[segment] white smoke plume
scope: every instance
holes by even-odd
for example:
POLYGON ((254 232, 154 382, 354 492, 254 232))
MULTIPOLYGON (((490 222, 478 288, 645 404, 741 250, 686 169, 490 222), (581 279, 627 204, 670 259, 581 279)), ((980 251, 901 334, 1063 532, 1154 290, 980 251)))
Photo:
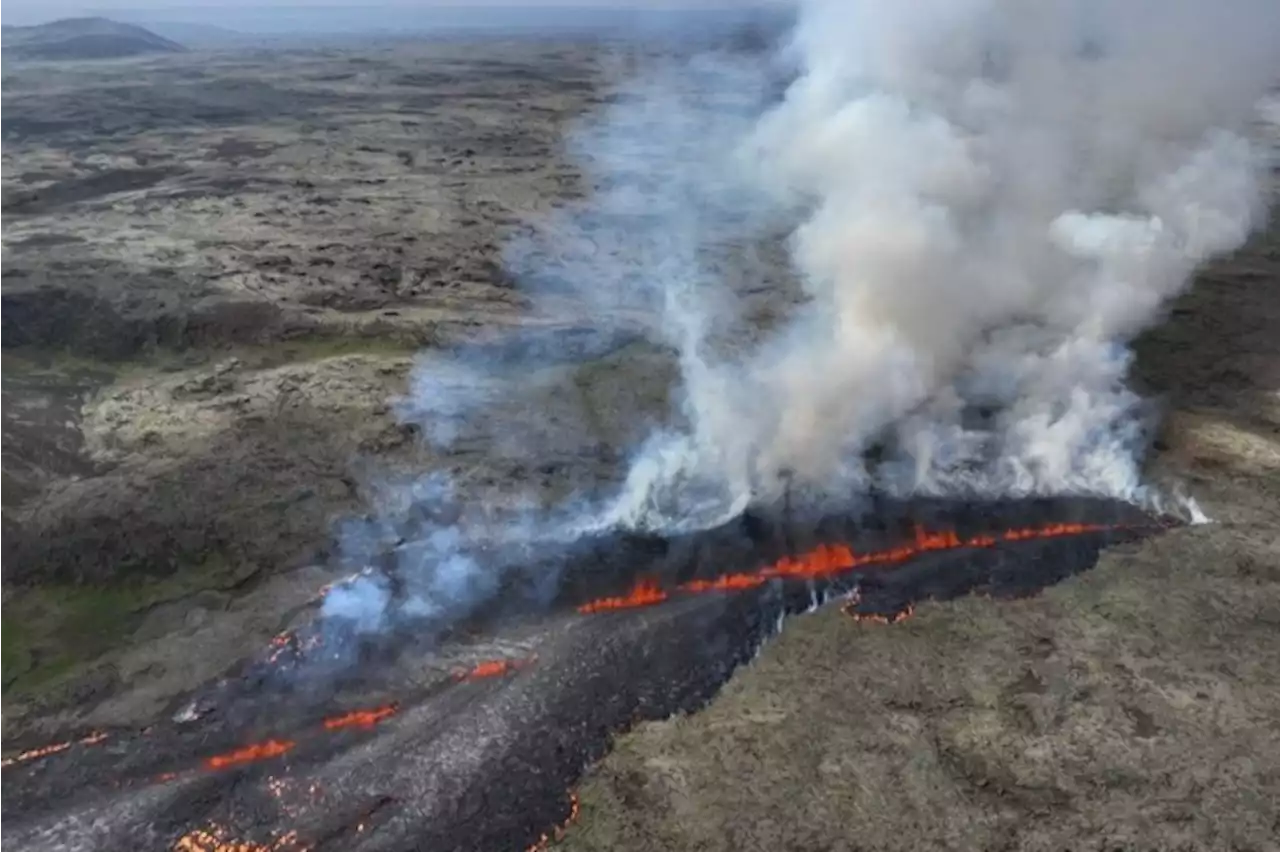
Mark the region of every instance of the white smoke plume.
MULTIPOLYGON (((781 100, 770 103, 772 60, 720 53, 670 63, 628 85, 571 140, 594 191, 536 237, 510 245, 508 267, 546 308, 588 315, 604 340, 636 326, 679 353, 681 417, 638 449, 620 493, 611 501, 478 517, 461 516, 444 479, 389 486, 372 520, 344 534, 344 557, 363 574, 327 597, 323 613, 375 631, 402 617, 445 629, 489 601, 504 581, 489 556, 495 546, 541 546, 619 527, 669 529, 710 527, 787 490, 848 505, 866 490, 988 497, 1080 492, 1154 503, 1139 473, 1150 417, 1126 382, 1131 337, 1153 322, 1205 260, 1238 247, 1262 220, 1267 149, 1251 135, 1260 100, 1280 77, 1280 2, 1256 0, 806 0, 786 56, 797 73, 781 100), (743 287, 704 258, 707 244, 750 243, 789 227, 790 262, 807 298, 762 339, 742 334, 743 287)), ((441 448, 452 444, 500 394, 502 366, 483 356, 423 358, 400 412, 441 448)), ((526 411, 520 423, 494 423, 503 447, 539 452, 559 424, 526 411)), ((786 290, 781 271, 762 263, 751 290, 786 290)), ((539 594, 552 595, 557 577, 539 577, 539 594)), ((516 357, 522 369, 555 353, 516 357)))
POLYGON ((1270 0, 928 0, 921 2, 811 0, 802 4, 793 49, 802 69, 781 103, 765 115, 733 153, 742 173, 800 219, 791 239, 793 263, 811 299, 782 330, 744 357, 715 361, 695 342, 683 346, 687 429, 657 437, 636 462, 613 518, 642 526, 705 525, 733 515, 752 499, 770 499, 790 483, 844 493, 873 482, 894 492, 979 492, 989 496, 1071 491, 1144 499, 1138 464, 1145 425, 1138 399, 1125 387, 1129 338, 1160 317, 1161 306, 1187 286, 1199 263, 1240 246, 1264 215, 1265 151, 1249 136, 1259 101, 1280 77, 1280 5, 1270 0), (888 455, 869 472, 863 457, 874 446, 888 455))

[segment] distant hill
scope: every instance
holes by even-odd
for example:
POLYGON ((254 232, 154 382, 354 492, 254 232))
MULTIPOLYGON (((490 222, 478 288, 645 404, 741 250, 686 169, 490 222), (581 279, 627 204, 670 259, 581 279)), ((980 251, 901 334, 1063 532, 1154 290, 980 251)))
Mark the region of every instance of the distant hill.
POLYGON ((64 19, 36 26, 5 26, 1 28, 3 53, 9 58, 54 60, 103 59, 133 56, 151 53, 178 52, 187 50, 183 46, 141 27, 96 17, 64 19))
POLYGON ((241 32, 211 24, 176 21, 152 21, 139 18, 139 23, 148 30, 162 37, 192 48, 237 46, 262 40, 262 36, 241 32))

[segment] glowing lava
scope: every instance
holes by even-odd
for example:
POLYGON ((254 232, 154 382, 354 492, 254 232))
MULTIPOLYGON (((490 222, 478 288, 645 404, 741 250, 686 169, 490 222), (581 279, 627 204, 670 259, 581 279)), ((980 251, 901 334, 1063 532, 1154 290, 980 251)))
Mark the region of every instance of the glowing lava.
POLYGON ((862 613, 858 612, 856 608, 860 600, 856 591, 840 609, 843 613, 858 622, 883 625, 890 625, 898 623, 914 615, 915 610, 914 605, 909 604, 903 609, 890 614, 862 613))
POLYGON ((661 589, 656 580, 642 578, 636 584, 631 591, 622 596, 604 598, 595 600, 578 607, 579 613, 588 614, 604 611, 616 610, 647 606, 665 601, 668 597, 668 593, 661 589))
POLYGON ((506 659, 485 661, 477 664, 469 669, 456 669, 453 673, 454 679, 459 681, 483 679, 500 676, 515 672, 530 665, 536 661, 536 655, 525 659, 506 659))
POLYGON ((352 727, 369 728, 394 715, 398 708, 394 705, 388 705, 370 710, 358 710, 342 715, 325 719, 322 726, 327 730, 335 730, 352 727))
POLYGON ((287 740, 277 740, 273 739, 259 743, 248 745, 230 752, 206 758, 204 763, 207 768, 217 770, 277 757, 286 753, 294 748, 297 743, 287 740))
POLYGON ((196 829, 186 833, 175 841, 171 852, 304 852, 308 848, 301 844, 296 831, 290 831, 278 837, 269 843, 261 843, 232 839, 231 834, 228 830, 219 826, 211 826, 206 829, 196 829))
POLYGON ((86 745, 95 745, 107 739, 108 735, 102 732, 95 732, 77 740, 71 740, 47 745, 21 752, 13 757, 0 760, 0 768, 6 768, 13 765, 30 761, 65 751, 77 744, 86 745))
MULTIPOLYGON (((1059 523, 1038 527, 1020 528, 962 538, 953 530, 931 531, 917 525, 913 540, 893 548, 858 554, 845 544, 823 544, 802 555, 784 557, 773 564, 751 572, 725 574, 715 578, 692 580, 677 587, 676 591, 685 593, 728 592, 755 588, 775 579, 826 580, 856 569, 901 563, 925 553, 970 548, 988 548, 1003 543, 1073 536, 1129 528, 1124 525, 1059 523)), ((671 595, 653 579, 642 579, 625 595, 594 600, 577 607, 580 613, 586 614, 648 606, 666 601, 671 595)))
POLYGON ((578 818, 580 810, 580 802, 576 793, 570 792, 569 797, 570 811, 565 820, 549 831, 542 834, 539 840, 527 847, 526 852, 545 852, 551 843, 558 842, 563 839, 568 828, 578 818))

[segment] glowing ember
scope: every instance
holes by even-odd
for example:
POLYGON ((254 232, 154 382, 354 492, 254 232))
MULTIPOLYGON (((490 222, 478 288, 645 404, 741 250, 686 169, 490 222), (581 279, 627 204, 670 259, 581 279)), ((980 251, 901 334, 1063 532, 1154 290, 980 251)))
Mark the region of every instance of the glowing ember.
POLYGON ((268 645, 270 649, 266 657, 266 664, 276 664, 287 655, 296 659, 317 648, 323 642, 323 636, 319 633, 313 634, 304 639, 299 637, 297 633, 289 629, 273 637, 268 645))
POLYGON ((308 808, 316 804, 322 796, 321 786, 313 781, 303 789, 297 780, 289 777, 272 777, 267 778, 267 790, 275 799, 279 808, 288 818, 296 820, 308 808))
POLYGON ((535 656, 524 659, 512 660, 508 659, 485 661, 477 664, 469 669, 457 669, 452 673, 455 680, 473 680, 500 676, 517 671, 530 665, 537 660, 535 656))
POLYGON ((856 609, 856 600, 843 605, 841 609, 844 614, 850 616, 856 621, 863 623, 890 625, 900 622, 914 615, 914 606, 909 605, 903 610, 890 614, 859 613, 856 609))
POLYGON ((293 749, 296 743, 286 740, 268 740, 261 743, 252 744, 227 753, 210 757, 205 760, 205 767, 216 770, 280 756, 293 749))
POLYGON ((212 826, 206 829, 194 829, 176 840, 172 848, 173 852, 304 852, 308 848, 301 844, 296 831, 290 831, 276 838, 269 843, 235 840, 227 829, 219 826, 212 826))
POLYGON ((68 741, 36 748, 21 753, 11 758, 7 758, 0 762, 0 768, 36 759, 67 750, 71 747, 72 743, 68 741))
POLYGON ((77 740, 72 740, 51 744, 21 752, 13 757, 0 760, 0 768, 5 768, 16 764, 23 763, 65 751, 77 744, 86 745, 96 745, 107 739, 108 735, 104 732, 95 732, 77 740))
POLYGON ((628 594, 622 596, 602 598, 580 606, 577 610, 584 614, 652 605, 666 600, 668 595, 654 580, 642 578, 628 594))
POLYGON ((323 725, 326 730, 334 730, 352 727, 369 728, 394 715, 398 708, 393 704, 370 710, 358 710, 342 715, 325 719, 323 725))
POLYGON ((570 812, 564 821, 549 831, 542 834, 539 840, 527 847, 526 852, 544 852, 554 842, 558 842, 563 839, 568 828, 578 817, 580 812, 580 803, 576 793, 570 792, 569 796, 570 812))
POLYGON ((322 600, 335 588, 350 585, 362 577, 372 574, 374 569, 371 567, 365 567, 359 571, 324 584, 317 590, 316 594, 312 597, 310 602, 314 603, 322 600))
POLYGON ((280 658, 294 647, 296 640, 295 634, 290 631, 286 631, 273 637, 270 643, 271 650, 267 658, 267 663, 272 664, 278 662, 280 658))
MULTIPOLYGON (((729 592, 755 588, 773 579, 796 580, 826 580, 855 569, 901 563, 925 553, 966 548, 989 548, 1001 543, 1054 538, 1123 529, 1125 525, 1059 523, 1045 526, 1006 530, 1002 533, 974 535, 963 540, 954 530, 930 531, 917 525, 913 541, 892 548, 860 554, 843 544, 821 545, 802 555, 784 557, 773 564, 752 572, 732 573, 709 579, 692 580, 677 587, 677 591, 688 593, 729 592)), ((579 606, 578 612, 585 614, 653 605, 667 600, 670 595, 653 580, 644 578, 625 596, 598 599, 579 606)))

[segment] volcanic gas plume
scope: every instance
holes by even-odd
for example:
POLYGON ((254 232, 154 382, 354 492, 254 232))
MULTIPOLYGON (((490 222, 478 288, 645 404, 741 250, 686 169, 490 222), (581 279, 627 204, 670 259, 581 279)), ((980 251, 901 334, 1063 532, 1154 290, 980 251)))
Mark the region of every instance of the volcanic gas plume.
MULTIPOLYGON (((619 85, 608 105, 583 119, 568 141, 594 191, 509 244, 504 262, 538 313, 554 317, 575 305, 592 329, 590 340, 522 345, 505 355, 486 348, 423 354, 398 412, 441 449, 479 429, 492 453, 542 466, 546 454, 595 443, 588 426, 524 404, 514 418, 489 416, 512 390, 539 383, 534 367, 594 353, 637 334, 677 354, 679 382, 670 416, 632 445, 623 483, 547 512, 519 507, 504 514, 453 511, 444 475, 386 484, 368 521, 343 531, 343 558, 360 576, 327 594, 323 611, 373 633, 400 619, 439 632, 474 614, 511 584, 483 556, 492 546, 540 546, 614 528, 672 533, 710 528, 785 496, 822 512, 851 510, 868 494, 979 499, 1041 495, 1094 495, 1203 520, 1193 501, 1150 486, 1140 475, 1156 412, 1129 388, 1130 338, 1155 321, 1202 261, 1238 247, 1264 215, 1265 146, 1257 140, 1258 106, 1280 73, 1280 6, 1270 0, 1102 0, 878 2, 874 0, 802 0, 792 38, 775 56, 716 54, 659 62, 619 85), (743 260, 730 272, 716 260, 733 245, 743 260)), ((559 580, 554 573, 518 581, 548 601, 559 580)), ((506 489, 478 503, 519 502, 506 489)))
MULTIPOLYGON (((1092 493, 1143 499, 1137 460, 1145 442, 1143 407, 1125 385, 1129 338, 1159 317, 1160 306, 1186 286, 1197 264, 1239 246, 1263 216, 1264 151, 1249 136, 1257 104, 1280 73, 1280 7, 1266 0, 1019 3, 977 0, 894 3, 812 0, 803 3, 792 47, 801 71, 781 103, 769 110, 735 148, 741 179, 795 219, 790 254, 809 301, 782 328, 745 353, 721 355, 681 317, 667 319, 683 355, 686 428, 658 436, 636 462, 618 512, 637 523, 680 522, 691 508, 710 518, 730 516, 749 501, 780 495, 790 483, 834 494, 868 482, 895 492, 1000 495, 1092 493), (869 469, 863 452, 875 445, 882 459, 869 469)), ((698 299, 672 300, 672 311, 724 311, 735 299, 724 283, 702 274, 698 299)))

